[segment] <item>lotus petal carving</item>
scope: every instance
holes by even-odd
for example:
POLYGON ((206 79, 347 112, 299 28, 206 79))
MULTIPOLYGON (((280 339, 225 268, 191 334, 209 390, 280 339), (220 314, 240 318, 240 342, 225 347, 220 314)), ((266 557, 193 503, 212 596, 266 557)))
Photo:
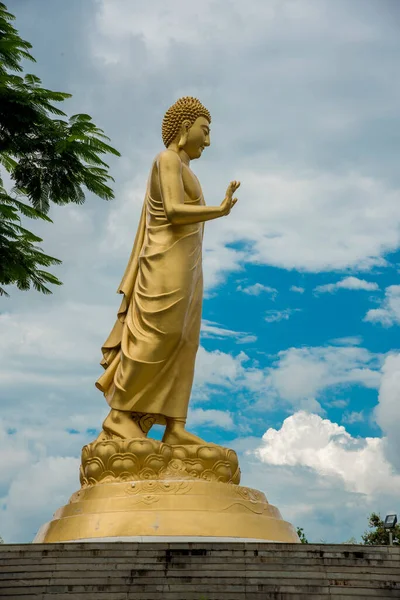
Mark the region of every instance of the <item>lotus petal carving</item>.
POLYGON ((240 472, 237 455, 233 450, 221 447, 213 444, 203 445, 172 446, 152 439, 142 439, 122 440, 113 439, 104 441, 96 441, 85 446, 82 450, 80 476, 81 484, 83 488, 100 483, 115 481, 186 480, 200 480, 239 484, 240 478, 240 472))

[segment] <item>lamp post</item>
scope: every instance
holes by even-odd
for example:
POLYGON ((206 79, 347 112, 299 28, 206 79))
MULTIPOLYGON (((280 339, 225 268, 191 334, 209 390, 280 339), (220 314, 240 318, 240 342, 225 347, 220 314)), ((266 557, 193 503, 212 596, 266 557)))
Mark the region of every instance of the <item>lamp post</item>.
POLYGON ((387 515, 384 522, 384 528, 388 530, 389 534, 389 545, 393 545, 393 530, 395 527, 397 523, 397 515, 395 514, 390 514, 392 515, 387 515))

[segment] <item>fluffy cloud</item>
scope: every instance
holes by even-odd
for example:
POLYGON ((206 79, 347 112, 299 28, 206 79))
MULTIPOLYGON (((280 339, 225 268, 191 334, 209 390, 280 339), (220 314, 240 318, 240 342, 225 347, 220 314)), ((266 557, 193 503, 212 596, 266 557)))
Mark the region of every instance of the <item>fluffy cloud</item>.
POLYGON ((273 288, 269 286, 266 286, 260 283, 256 283, 251 285, 246 286, 238 285, 237 290, 249 295, 258 296, 262 293, 270 294, 274 300, 278 292, 277 289, 273 288))
POLYGON ((336 338, 332 340, 331 339, 331 343, 336 345, 345 346, 359 346, 362 342, 363 341, 361 336, 346 336, 348 337, 336 338))
POLYGON ((188 426, 204 426, 219 427, 226 430, 233 430, 235 426, 233 418, 229 412, 213 409, 205 410, 201 408, 197 408, 189 410, 188 419, 188 426))
POLYGON ((313 291, 318 294, 325 293, 333 293, 340 289, 355 290, 375 291, 379 289, 379 286, 374 282, 368 282, 366 280, 351 276, 343 279, 337 282, 318 286, 313 291))
MULTIPOLYGON (((22 412, 16 415, 9 415, 7 411, 3 411, 7 416, 7 425, 5 418, 0 423, 0 451, 2 458, 0 470, 0 532, 5 541, 11 543, 32 541, 39 527, 45 522, 51 519, 55 510, 67 502, 70 495, 79 488, 79 454, 82 446, 94 437, 92 432, 88 433, 86 429, 91 421, 85 418, 84 411, 76 417, 70 415, 58 414, 49 410, 47 414, 41 414, 40 405, 28 408, 32 414, 27 416, 22 412), (68 426, 78 433, 71 435, 67 430, 68 426), (81 434, 76 428, 82 429, 81 434)), ((53 398, 55 407, 59 408, 57 400, 53 398)))
POLYGON ((385 289, 385 297, 382 302, 380 307, 375 309, 370 309, 367 313, 364 320, 368 322, 381 324, 385 327, 389 327, 396 324, 400 324, 400 285, 391 285, 385 289))
POLYGON ((100 0, 89 38, 93 55, 105 81, 103 103, 115 107, 115 93, 106 92, 118 85, 124 92, 118 105, 121 116, 132 116, 122 102, 142 107, 136 130, 145 141, 145 158, 134 151, 134 158, 146 172, 150 165, 149 147, 159 145, 156 129, 168 104, 181 94, 199 95, 213 113, 212 146, 196 167, 209 204, 221 201, 229 177, 242 180, 238 204, 228 218, 206 226, 205 247, 206 286, 212 287, 222 282, 227 273, 240 270, 244 262, 311 271, 353 268, 365 269, 385 264, 384 254, 399 247, 400 193, 376 169, 372 176, 370 156, 360 160, 360 137, 370 131, 369 122, 383 113, 398 110, 395 100, 398 84, 375 56, 371 56, 368 79, 358 60, 362 48, 368 53, 371 40, 381 43, 383 64, 393 64, 392 32, 382 13, 377 14, 373 3, 364 3, 362 12, 344 2, 330 3, 324 0, 316 4, 308 1, 271 3, 255 0, 251 12, 238 0, 227 6, 208 0, 199 10, 190 4, 175 0, 166 7, 160 0, 152 0, 140 6, 132 5, 124 0, 100 0), (326 149, 333 146, 344 162, 340 169, 333 168, 326 149), (241 91, 227 103, 225 91, 233 77, 241 91), (366 85, 381 92, 366 99, 360 92, 366 85), (231 39, 236 33, 240 42, 241 53, 232 52, 231 39), (296 95, 296 110, 292 110, 281 99, 296 95), (358 53, 346 51, 346 61, 337 58, 354 44, 360 49, 358 53), (355 135, 358 141, 350 162, 347 157, 355 135), (351 90, 341 88, 348 81, 352 81, 351 90), (159 102, 161 85, 165 100, 159 102), (270 93, 276 82, 279 92, 270 93), (216 53, 223 68, 215 64, 216 53), (319 43, 322 34, 324 39, 323 51, 319 43), (265 114, 274 114, 274 119, 266 119, 265 114), (265 45, 266 31, 268 35, 268 52, 265 45), (283 156, 286 168, 281 167, 283 156), (318 163, 320 168, 309 166, 318 163))
MULTIPOLYGON (((368 153, 367 137, 382 114, 397 114, 398 81, 391 76, 391 66, 395 67, 393 45, 398 40, 385 11, 376 11, 376 3, 365 0, 361 12, 356 1, 349 9, 348 2, 320 0, 317 4, 307 0, 274 2, 254 1, 251 10, 238 0, 225 4, 208 0, 200 8, 189 2, 153 0, 138 5, 124 0, 89 0, 85 5, 73 4, 80 18, 58 21, 57 36, 62 36, 62 25, 76 27, 76 52, 87 58, 70 65, 63 58, 54 69, 38 30, 35 48, 48 86, 60 86, 60 80, 74 92, 73 108, 92 113, 125 156, 112 164, 116 180, 116 201, 107 206, 99 201, 75 209, 76 238, 73 243, 61 227, 47 227, 45 248, 54 231, 57 253, 64 260, 71 256, 64 281, 83 290, 85 277, 81 278, 76 259, 83 260, 88 269, 80 269, 89 278, 90 264, 106 264, 109 281, 116 287, 128 257, 152 159, 161 148, 160 125, 165 108, 180 94, 199 95, 213 113, 212 146, 196 165, 208 204, 220 203, 229 179, 242 179, 238 204, 228 217, 206 225, 204 260, 206 288, 210 289, 222 283, 228 273, 239 272, 247 262, 310 271, 356 267, 363 269, 385 264, 384 254, 399 246, 400 201, 397 186, 387 175, 391 163, 379 145, 382 136, 375 140, 373 156, 368 153), (238 91, 226 101, 226 91, 234 79, 238 91), (371 42, 381 44, 379 56, 371 52, 371 42), (283 101, 296 96, 296 106, 283 101), (368 59, 368 73, 359 67, 368 59), (376 93, 364 94, 366 86, 376 93)), ((35 3, 25 3, 17 17, 25 28, 24 35, 35 31, 35 3)), ((63 218, 69 209, 62 207, 63 218)))
POLYGON ((244 173, 241 178, 250 189, 250 197, 256 201, 261 189, 267 189, 270 200, 266 204, 260 201, 253 209, 239 205, 232 219, 223 224, 229 241, 241 239, 253 245, 249 261, 291 269, 295 268, 316 271, 354 267, 365 269, 384 264, 382 253, 398 247, 397 225, 400 219, 400 203, 396 190, 385 190, 384 184, 353 174, 335 180, 334 176, 317 174, 295 178, 289 174, 270 173, 244 173), (371 219, 368 206, 376 206, 377 198, 383 196, 389 213, 387 224, 389 237, 385 237, 385 229, 380 229, 381 223, 371 219), (347 229, 345 223, 352 223, 347 229), (392 218, 396 224, 394 230, 392 218))
MULTIPOLYGON (((67 398, 52 398, 53 412, 36 419, 37 423, 21 423, 21 415, 12 413, 8 420, 17 430, 16 434, 3 431, 2 440, 14 457, 12 468, 13 482, 2 498, 6 509, 0 524, 7 541, 27 541, 27 531, 32 538, 39 525, 51 518, 51 514, 77 487, 77 456, 82 445, 95 437, 95 431, 88 431, 88 427, 98 428, 101 422, 98 412, 104 406, 97 396, 89 419, 88 407, 83 411, 65 403, 67 398), (17 498, 22 481, 30 481, 34 501, 26 517, 18 521, 20 512, 23 508, 17 498), (54 477, 51 490, 38 475, 39 471, 47 472, 58 468, 67 473, 62 483, 54 477), (52 503, 44 506, 44 493, 51 495, 52 503), (15 454, 12 448, 19 448, 20 454, 15 454), (79 432, 70 435, 67 429, 79 432), (44 492, 35 488, 43 485, 44 492)), ((379 381, 379 375, 376 371, 380 359, 361 348, 328 347, 324 348, 292 349, 279 355, 275 365, 270 369, 262 369, 254 365, 244 353, 233 356, 218 351, 208 352, 200 348, 196 370, 195 401, 207 400, 213 392, 220 390, 224 394, 246 390, 256 397, 269 397, 280 403, 285 402, 289 406, 314 406, 313 400, 329 385, 358 382, 375 388, 379 381)), ((310 532, 317 531, 321 524, 314 522, 309 502, 313 502, 320 516, 323 509, 320 498, 329 496, 328 507, 334 498, 339 502, 346 498, 347 512, 351 503, 360 506, 359 498, 350 494, 365 493, 362 486, 341 488, 332 469, 324 475, 330 481, 317 484, 321 491, 317 493, 311 476, 303 469, 320 468, 326 452, 323 448, 323 442, 344 460, 347 454, 340 454, 341 449, 347 452, 354 449, 362 464, 373 459, 370 454, 375 449, 379 455, 372 467, 381 468, 380 460, 382 447, 378 438, 374 441, 359 442, 359 446, 335 424, 326 427, 327 422, 314 415, 315 419, 311 424, 298 419, 295 414, 294 420, 286 419, 283 429, 284 433, 271 443, 276 452, 261 469, 249 463, 246 456, 242 467, 246 469, 244 483, 262 489, 265 484, 257 479, 265 472, 274 482, 274 489, 267 491, 270 501, 276 501, 286 517, 298 524, 307 524, 310 532), (298 446, 289 444, 285 463, 278 463, 279 440, 291 438, 292 429, 299 430, 300 440, 313 440, 315 436, 309 432, 311 427, 321 428, 319 456, 321 461, 310 465, 304 457, 308 455, 306 451, 297 453, 298 446), (302 502, 291 503, 285 493, 293 497, 293 490, 309 484, 317 495, 311 496, 308 488, 296 495, 302 502), (291 465, 292 457, 300 455, 298 463, 291 465), (343 444, 336 441, 336 436, 343 437, 343 444)), ((234 428, 234 413, 221 410, 201 408, 195 405, 189 413, 189 426, 212 426, 231 432, 234 428)), ((331 540, 343 541, 346 537, 343 524, 340 529, 336 521, 336 533, 325 524, 324 530, 331 540)), ((332 464, 339 469, 340 460, 336 457, 332 464)), ((50 398, 45 402, 50 406, 50 398)))
POLYGON ((257 391, 262 388, 264 377, 262 369, 252 366, 250 359, 243 351, 235 356, 218 350, 209 352, 200 346, 197 356, 193 392, 193 400, 200 401, 208 400, 213 393, 224 393, 243 390, 257 391))
POLYGON ((342 394, 354 385, 358 385, 371 389, 378 389, 381 381, 381 367, 384 357, 370 352, 364 348, 353 346, 329 346, 294 348, 279 352, 269 367, 262 367, 243 352, 234 355, 218 351, 209 352, 200 346, 197 359, 193 394, 196 401, 206 401, 215 393, 232 393, 233 389, 238 394, 245 393, 252 403, 256 411, 275 410, 278 406, 286 411, 301 409, 319 413, 324 412, 323 405, 345 408, 348 403, 348 398, 325 398, 329 390, 334 397, 336 388, 342 394))
POLYGON ((295 313, 301 311, 301 309, 294 308, 296 309, 286 308, 288 309, 276 310, 270 310, 266 311, 265 316, 265 321, 269 323, 280 322, 278 321, 287 320, 295 313))
POLYGON ((314 470, 323 477, 340 477, 348 490, 368 494, 386 490, 400 493, 400 475, 395 475, 391 466, 386 460, 383 449, 383 442, 381 438, 369 438, 361 439, 353 438, 343 427, 326 419, 322 419, 319 415, 306 413, 301 411, 294 414, 284 421, 280 430, 270 428, 263 436, 263 443, 256 452, 263 462, 274 465, 305 466, 314 470))
MULTIPOLYGON (((264 435, 261 444, 257 445, 253 439, 246 443, 254 450, 243 454, 240 461, 244 477, 243 484, 265 491, 270 502, 278 506, 284 517, 296 525, 304 527, 309 540, 314 542, 329 541, 340 543, 355 537, 360 540, 361 533, 367 528, 367 517, 372 511, 384 513, 396 510, 400 488, 400 476, 395 474, 384 453, 385 440, 378 438, 354 438, 341 426, 317 415, 299 411, 287 418, 279 429, 269 428, 264 435)), ((244 439, 237 447, 239 451, 246 444, 244 439)))
POLYGON ((7 488, 15 475, 20 469, 29 464, 30 458, 30 454, 26 445, 22 444, 20 439, 16 439, 13 432, 14 430, 5 424, 4 421, 0 421, 0 445, 2 453, 2 458, 0 466, 0 497, 7 488))
POLYGON ((399 437, 400 425, 399 396, 400 384, 400 354, 392 354, 386 358, 382 368, 382 379, 379 394, 379 402, 375 410, 376 421, 386 436, 385 441, 385 447, 388 458, 400 473, 400 435, 399 437))
POLYGON ((343 414, 342 421, 343 423, 348 424, 350 425, 355 423, 362 422, 365 420, 365 416, 363 412, 364 411, 350 411, 352 412, 347 412, 343 414))
POLYGON ((348 398, 325 398, 327 391, 331 391, 331 395, 335 395, 335 387, 343 394, 343 388, 347 390, 355 384, 371 389, 378 389, 381 381, 381 373, 380 369, 384 359, 383 355, 371 353, 364 348, 355 346, 328 346, 317 347, 290 348, 277 354, 270 367, 262 367, 242 352, 236 355, 217 351, 210 352, 200 347, 197 360, 193 394, 196 401, 207 401, 213 393, 231 393, 234 389, 237 394, 245 393, 252 402, 256 412, 278 408, 286 410, 297 410, 302 409, 319 413, 324 411, 322 405, 344 408, 348 405, 348 398))
POLYGON ((40 361, 52 359, 53 368, 56 363, 74 362, 84 364, 94 364, 99 357, 99 349, 95 345, 101 341, 101 324, 113 317, 109 306, 78 304, 71 302, 61 302, 58 306, 55 301, 52 306, 47 306, 40 310, 0 314, 0 353, 5 359, 11 354, 24 360, 30 358, 32 367, 36 367, 40 361))
POLYGON ((266 383, 272 395, 291 406, 317 412, 321 411, 320 401, 323 392, 328 389, 340 385, 351 385, 358 384, 370 388, 378 388, 380 381, 379 369, 381 362, 381 356, 370 353, 365 348, 327 346, 323 347, 293 348, 279 352, 278 357, 273 367, 269 370, 266 383))
POLYGON ((32 460, 30 464, 16 472, 15 476, 5 497, 1 498, 3 509, 0 514, 0 528, 2 536, 6 542, 13 543, 32 541, 40 526, 51 519, 56 509, 67 503, 71 494, 79 488, 79 459, 75 458, 57 456, 44 458, 35 462, 32 460))
MULTIPOLYGON (((242 474, 242 484, 264 491, 269 502, 278 507, 283 517, 297 527, 303 527, 310 543, 344 543, 352 537, 360 539, 360 535, 367 527, 367 517, 373 511, 395 510, 397 503, 396 495, 371 496, 347 490, 339 477, 322 477, 313 469, 303 466, 272 465, 261 461, 253 454, 241 454, 240 463, 242 474)), ((253 445, 253 440, 243 440, 243 442, 253 445)))
POLYGON ((290 287, 290 291, 297 293, 302 294, 305 292, 305 288, 298 286, 293 285, 293 286, 290 287))
MULTIPOLYGON (((116 201, 107 206, 97 201, 75 209, 74 242, 63 228, 64 223, 46 229, 46 250, 52 251, 54 235, 56 254, 68 262, 61 270, 65 283, 83 289, 94 263, 107 267, 95 273, 116 287, 130 252, 152 158, 161 148, 159 129, 164 110, 179 94, 199 95, 213 112, 213 145, 196 165, 208 204, 220 203, 230 177, 242 180, 238 204, 228 218, 206 224, 204 255, 205 283, 208 290, 222 283, 229 273, 240 271, 245 263, 267 264, 290 269, 316 271, 385 265, 383 254, 399 246, 400 201, 397 186, 379 174, 375 153, 372 161, 367 153, 361 161, 360 148, 368 148, 363 136, 370 133, 371 120, 396 110, 398 82, 389 75, 393 57, 392 45, 396 38, 385 20, 384 10, 377 14, 373 3, 365 1, 362 12, 344 2, 319 1, 318 5, 309 1, 272 3, 256 0, 251 11, 236 0, 228 6, 206 0, 200 10, 190 3, 174 0, 166 7, 162 0, 151 0, 139 6, 123 0, 99 0, 89 6, 82 22, 89 23, 79 40, 82 55, 88 56, 88 62, 64 73, 64 61, 47 73, 47 85, 59 84, 58 77, 64 76, 74 93, 80 110, 91 112, 112 137, 125 158, 113 162, 116 179, 116 201), (383 65, 375 56, 370 57, 368 75, 359 67, 363 49, 367 54, 372 40, 381 44, 383 65), (226 103, 226 90, 234 78, 240 91, 226 103), (333 147, 336 161, 343 156, 340 169, 326 150, 333 147), (281 100, 296 96, 296 110, 281 100), (367 85, 381 94, 361 94, 367 85), (233 53, 231 41, 235 31, 238 35, 233 53), (356 44, 358 53, 346 50, 356 44), (85 268, 77 268, 77 262, 82 260, 85 268), (344 51, 347 59, 337 62, 344 51), (346 81, 353 81, 350 91, 346 81)), ((27 22, 33 9, 24 5, 27 22)), ((387 158, 378 167, 387 171, 387 158)), ((70 209, 62 207, 62 220, 70 209)))
POLYGON ((238 344, 242 344, 253 343, 257 341, 257 337, 248 333, 229 330, 221 326, 217 323, 212 322, 207 320, 203 320, 201 327, 201 334, 202 338, 221 339, 227 338, 232 339, 238 344))

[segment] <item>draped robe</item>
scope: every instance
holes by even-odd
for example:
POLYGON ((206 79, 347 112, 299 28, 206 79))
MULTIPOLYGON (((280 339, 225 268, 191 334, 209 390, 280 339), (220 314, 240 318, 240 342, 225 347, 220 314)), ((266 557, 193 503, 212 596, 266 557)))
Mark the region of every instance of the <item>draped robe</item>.
MULTIPOLYGON (((167 219, 162 201, 151 197, 149 183, 136 237, 125 273, 118 290, 123 296, 116 323, 102 348, 103 358, 101 363, 105 371, 95 384, 103 393, 111 408, 126 411, 156 415, 159 423, 165 423, 165 417, 186 418, 194 373, 195 359, 199 343, 203 290, 202 257, 203 223, 184 225, 172 225, 167 219)), ((203 197, 193 200, 185 192, 184 203, 204 205, 203 197)))

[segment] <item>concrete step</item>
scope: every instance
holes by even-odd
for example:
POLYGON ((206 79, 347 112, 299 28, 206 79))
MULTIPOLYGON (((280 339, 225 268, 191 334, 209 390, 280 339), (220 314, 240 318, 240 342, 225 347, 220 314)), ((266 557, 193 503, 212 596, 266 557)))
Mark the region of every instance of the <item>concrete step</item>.
POLYGON ((209 543, 199 544, 117 543, 94 543, 30 545, 0 545, 0 598, 6 600, 160 600, 259 600, 325 600, 329 599, 350 600, 377 598, 400 598, 400 547, 331 546, 315 545, 209 543))

